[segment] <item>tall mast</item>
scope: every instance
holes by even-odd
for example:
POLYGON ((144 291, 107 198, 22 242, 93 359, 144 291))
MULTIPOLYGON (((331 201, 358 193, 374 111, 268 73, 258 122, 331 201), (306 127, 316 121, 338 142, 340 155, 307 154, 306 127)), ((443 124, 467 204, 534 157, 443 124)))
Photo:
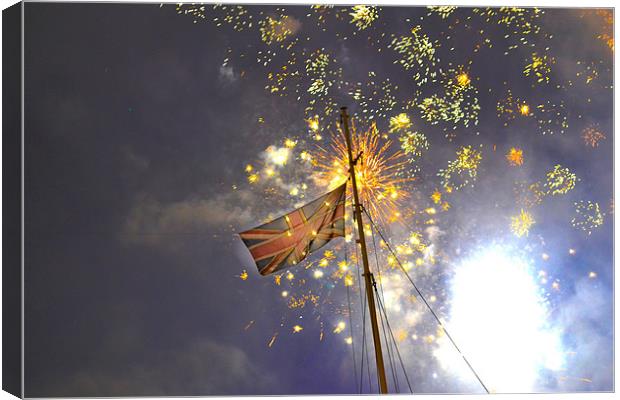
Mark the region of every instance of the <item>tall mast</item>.
POLYGON ((348 123, 347 107, 341 107, 341 122, 346 140, 349 162, 349 168, 352 185, 354 204, 354 216, 357 222, 358 236, 358 240, 361 250, 364 272, 365 285, 373 338, 376 360, 377 371, 379 380, 380 391, 383 395, 388 393, 387 383, 384 365, 380 338, 373 291, 374 277, 370 271, 367 250, 364 233, 362 217, 362 208, 360 203, 358 194, 355 170, 355 164, 357 160, 353 160, 352 150, 352 146, 348 123))

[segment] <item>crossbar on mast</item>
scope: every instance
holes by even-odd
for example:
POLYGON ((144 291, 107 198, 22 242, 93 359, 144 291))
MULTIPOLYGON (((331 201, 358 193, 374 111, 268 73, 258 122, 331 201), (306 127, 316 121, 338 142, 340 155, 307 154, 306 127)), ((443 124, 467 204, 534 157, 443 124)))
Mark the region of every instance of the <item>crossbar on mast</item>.
POLYGON ((366 291, 374 345, 376 360, 377 372, 379 380, 380 392, 387 395, 388 390, 383 358, 379 330, 377 320, 375 301, 373 291, 373 285, 374 279, 370 271, 362 219, 362 207, 359 201, 355 170, 355 164, 357 160, 354 161, 352 153, 352 146, 348 123, 349 118, 346 107, 341 107, 340 120, 346 140, 349 163, 349 169, 352 185, 354 205, 354 214, 357 224, 358 234, 362 257, 364 271, 363 275, 365 280, 366 291))

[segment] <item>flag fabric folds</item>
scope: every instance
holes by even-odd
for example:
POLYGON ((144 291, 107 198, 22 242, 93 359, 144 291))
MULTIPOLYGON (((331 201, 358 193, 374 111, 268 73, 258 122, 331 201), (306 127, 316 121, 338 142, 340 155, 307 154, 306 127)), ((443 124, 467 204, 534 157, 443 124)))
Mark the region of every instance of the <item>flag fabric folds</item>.
POLYGON ((239 234, 241 238, 249 250, 261 275, 267 275, 299 263, 309 254, 325 245, 333 238, 345 235, 344 223, 346 188, 346 183, 334 190, 292 212, 267 223, 239 234))

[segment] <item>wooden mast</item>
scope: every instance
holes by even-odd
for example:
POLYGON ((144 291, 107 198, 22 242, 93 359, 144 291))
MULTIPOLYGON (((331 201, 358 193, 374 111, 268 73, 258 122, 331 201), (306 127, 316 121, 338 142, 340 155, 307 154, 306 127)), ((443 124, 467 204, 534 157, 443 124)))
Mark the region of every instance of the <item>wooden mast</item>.
POLYGON ((377 320, 375 301, 373 292, 374 278, 370 271, 366 243, 364 233, 362 215, 362 207, 360 203, 358 194, 355 170, 355 164, 358 157, 354 160, 352 153, 352 144, 349 130, 347 108, 342 106, 340 115, 342 128, 345 136, 347 147, 349 162, 349 170, 351 179, 354 204, 354 217, 357 221, 358 237, 358 243, 360 244, 364 273, 365 285, 374 344, 376 359, 376 363, 380 389, 380 393, 384 394, 388 393, 387 383, 383 358, 379 330, 377 320))

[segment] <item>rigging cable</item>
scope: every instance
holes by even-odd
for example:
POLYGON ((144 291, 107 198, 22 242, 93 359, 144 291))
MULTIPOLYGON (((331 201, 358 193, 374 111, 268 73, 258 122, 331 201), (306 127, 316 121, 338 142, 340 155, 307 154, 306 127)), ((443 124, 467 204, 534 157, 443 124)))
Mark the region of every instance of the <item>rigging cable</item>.
POLYGON ((363 390, 364 361, 364 352, 366 356, 366 363, 368 376, 369 386, 369 391, 372 392, 372 382, 371 378, 370 371, 368 348, 366 338, 366 300, 365 291, 366 289, 364 284, 364 290, 362 290, 360 270, 359 263, 359 256, 358 252, 357 239, 354 245, 355 249, 356 261, 356 269, 358 277, 358 286, 360 297, 360 304, 362 308, 362 322, 363 320, 362 329, 362 344, 364 351, 362 352, 362 356, 360 374, 360 395, 363 390))
POLYGON ((385 243, 387 248, 391 252, 395 259, 397 264, 414 288, 424 303, 446 335, 454 347, 461 356, 478 381, 487 393, 488 395, 490 392, 478 374, 457 345, 441 321, 438 316, 430 306, 426 299, 405 269, 396 254, 393 250, 388 241, 384 236, 366 209, 364 207, 364 212, 367 216, 372 224, 375 228, 382 239, 385 243))
MULTIPOLYGON (((355 348, 354 336, 353 331, 353 327, 352 310, 351 305, 350 290, 349 285, 345 282, 347 297, 348 310, 349 322, 349 327, 351 342, 352 355, 354 372, 353 376, 356 377, 357 375, 356 357, 355 348)), ((348 267, 348 255, 346 243, 344 247, 345 259, 345 263, 348 267)), ((356 391, 360 391, 358 384, 357 379, 355 379, 356 391)))
MULTIPOLYGON (((383 318, 381 318, 381 322, 383 333, 384 338, 387 345, 388 358, 395 387, 397 393, 400 393, 400 391, 398 379, 398 375, 394 367, 392 343, 385 332, 385 328, 383 318)), ((375 258, 375 263, 377 270, 379 278, 379 282, 381 290, 381 296, 384 296, 381 278, 382 277, 378 258, 375 237, 373 228, 371 230, 373 242, 373 250, 375 258)), ((377 297, 379 297, 379 293, 376 293, 377 297)), ((374 277, 372 277, 373 281, 374 284, 374 277)))
MULTIPOLYGON (((386 323, 392 339, 394 343, 401 367, 405 376, 406 381, 410 392, 413 394, 413 389, 406 371, 403 361, 391 328, 389 322, 387 315, 387 311, 381 299, 379 299, 378 304, 379 302, 380 312, 382 312, 385 317, 386 323)), ((377 292, 376 288, 375 284, 375 292, 377 292)))

